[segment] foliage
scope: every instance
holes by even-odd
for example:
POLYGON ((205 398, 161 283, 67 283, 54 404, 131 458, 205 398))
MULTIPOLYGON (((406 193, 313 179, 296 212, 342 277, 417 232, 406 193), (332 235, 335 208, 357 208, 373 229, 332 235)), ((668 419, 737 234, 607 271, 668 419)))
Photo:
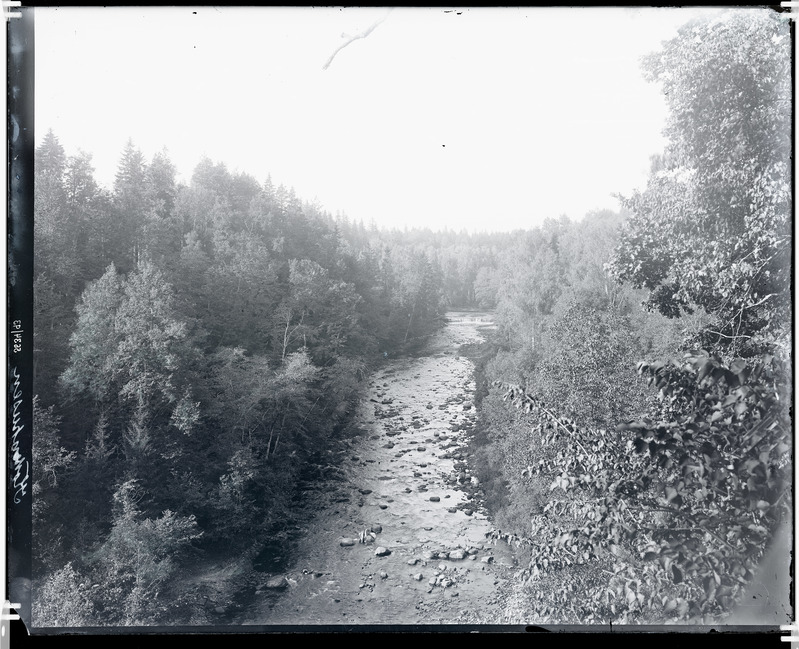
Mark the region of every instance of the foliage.
POLYGON ((731 365, 708 355, 688 356, 682 364, 640 364, 639 369, 659 391, 664 404, 660 420, 643 419, 620 425, 615 432, 582 427, 553 413, 543 403, 517 387, 509 386, 505 398, 537 419, 534 431, 549 448, 524 474, 545 476, 553 494, 542 518, 533 517, 535 546, 529 567, 531 577, 574 564, 595 563, 613 577, 587 592, 591 620, 714 620, 727 614, 752 576, 777 523, 790 513, 791 435, 782 367, 776 360, 749 362, 737 358, 731 365), (553 532, 553 520, 560 524, 553 532))
POLYGON ((649 79, 661 83, 671 110, 667 131, 670 143, 664 155, 654 158, 647 189, 623 200, 623 215, 594 214, 577 228, 567 222, 549 223, 499 265, 498 315, 501 350, 487 368, 506 399, 528 414, 528 428, 509 424, 489 408, 496 393, 484 400, 484 414, 500 428, 487 448, 516 502, 503 504, 500 512, 517 512, 512 530, 495 533, 531 549, 525 592, 538 622, 617 623, 679 621, 707 622, 724 619, 740 597, 780 522, 791 518, 790 338, 790 41, 787 24, 766 10, 730 11, 716 19, 689 24, 644 63, 649 79), (672 358, 699 345, 706 351, 688 353, 682 360, 638 363, 638 371, 660 398, 648 397, 630 370, 641 357, 672 358), (649 314, 635 314, 630 307, 641 295, 630 287, 645 290, 649 314), (606 271, 625 284, 609 285, 606 271), (529 512, 526 529, 518 522, 529 512))
POLYGON ((77 452, 67 450, 62 444, 60 433, 61 419, 54 413, 54 406, 43 408, 38 397, 33 398, 33 453, 36 459, 32 466, 33 474, 32 494, 33 570, 37 575, 42 567, 61 558, 64 550, 62 543, 65 528, 70 522, 59 513, 59 505, 63 502, 59 487, 63 485, 66 476, 75 463, 77 452))
POLYGON ((44 492, 57 486, 60 473, 68 468, 74 460, 76 455, 75 451, 69 452, 59 444, 59 432, 60 418, 54 414, 54 407, 42 408, 37 395, 33 400, 34 450, 37 460, 33 467, 33 492, 36 497, 34 501, 34 514, 45 504, 44 492))
POLYGON ((129 403, 136 409, 131 421, 133 436, 141 440, 150 418, 166 405, 177 403, 173 410, 173 420, 185 433, 198 418, 185 387, 180 385, 181 371, 193 354, 186 338, 186 325, 176 318, 172 289, 158 269, 143 261, 126 280, 118 276, 112 264, 102 277, 87 288, 78 307, 77 327, 70 340, 72 352, 69 366, 62 376, 63 385, 75 395, 86 392, 101 404, 121 407, 129 403))
POLYGON ((757 353, 772 343, 764 338, 790 333, 791 229, 790 157, 791 153, 791 39, 787 22, 768 10, 730 11, 717 19, 685 25, 676 38, 664 44, 663 50, 646 58, 645 69, 650 79, 660 83, 671 110, 666 132, 671 142, 660 169, 653 169, 646 189, 622 201, 632 213, 611 266, 616 278, 649 290, 648 306, 672 318, 700 306, 716 318, 701 342, 729 348, 730 357, 740 353, 757 353))
POLYGON ((633 368, 641 346, 628 318, 614 310, 599 310, 576 303, 555 319, 546 334, 546 356, 541 359, 528 379, 547 402, 560 404, 561 413, 583 424, 593 426, 610 426, 614 422, 631 416, 646 406, 646 396, 633 368))
POLYGON ((32 618, 34 627, 77 627, 93 624, 94 612, 91 589, 87 583, 86 578, 76 571, 70 562, 55 571, 35 587, 32 592, 32 618))
POLYGON ((116 509, 111 533, 93 558, 95 574, 99 587, 95 597, 95 605, 104 619, 113 624, 128 625, 140 625, 150 623, 161 611, 158 596, 175 572, 181 555, 201 534, 193 517, 179 517, 167 509, 158 519, 142 517, 138 505, 142 495, 135 480, 129 480, 120 485, 114 494, 116 509))

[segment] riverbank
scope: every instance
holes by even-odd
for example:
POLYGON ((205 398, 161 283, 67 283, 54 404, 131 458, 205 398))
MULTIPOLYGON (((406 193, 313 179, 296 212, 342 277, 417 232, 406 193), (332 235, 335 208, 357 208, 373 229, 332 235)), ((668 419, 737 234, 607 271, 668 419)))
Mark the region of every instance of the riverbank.
POLYGON ((235 625, 336 625, 503 624, 504 596, 515 570, 512 551, 503 544, 495 545, 489 538, 492 527, 482 506, 480 484, 467 463, 467 436, 475 423, 473 362, 461 353, 461 347, 482 341, 480 328, 491 324, 488 314, 449 314, 446 326, 428 341, 423 354, 413 358, 392 359, 373 375, 358 415, 359 435, 329 459, 330 465, 339 469, 325 488, 308 495, 317 511, 304 529, 298 531, 292 565, 279 573, 263 573, 247 609, 232 617, 235 625))

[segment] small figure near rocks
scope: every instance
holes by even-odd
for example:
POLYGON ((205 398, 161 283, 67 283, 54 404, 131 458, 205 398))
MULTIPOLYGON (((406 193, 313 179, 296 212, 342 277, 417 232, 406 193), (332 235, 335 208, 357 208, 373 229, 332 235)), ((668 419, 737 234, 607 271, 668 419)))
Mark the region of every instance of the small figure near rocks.
POLYGON ((376 533, 372 532, 365 529, 359 533, 359 541, 361 544, 372 543, 376 538, 376 533))

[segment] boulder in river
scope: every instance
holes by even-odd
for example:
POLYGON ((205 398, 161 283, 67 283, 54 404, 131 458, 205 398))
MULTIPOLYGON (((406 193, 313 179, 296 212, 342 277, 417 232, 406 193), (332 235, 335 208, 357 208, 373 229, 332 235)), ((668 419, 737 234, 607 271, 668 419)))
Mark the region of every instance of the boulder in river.
POLYGON ((461 560, 465 558, 466 552, 462 549, 458 548, 449 552, 449 560, 461 560))
POLYGON ((432 502, 438 502, 440 501, 440 497, 438 496, 430 496, 429 500, 432 502))
POLYGON ((279 590, 287 587, 289 583, 285 576, 279 575, 281 576, 274 576, 267 581, 263 587, 267 589, 279 590))
POLYGON ((380 524, 374 524, 370 526, 370 531, 376 534, 377 534, 381 533, 383 528, 380 524))
POLYGON ((340 541, 340 546, 344 547, 353 546, 357 544, 357 539, 344 537, 340 541))
POLYGON ((380 546, 376 548, 375 552, 375 556, 386 556, 390 554, 391 554, 391 550, 382 546, 380 546))

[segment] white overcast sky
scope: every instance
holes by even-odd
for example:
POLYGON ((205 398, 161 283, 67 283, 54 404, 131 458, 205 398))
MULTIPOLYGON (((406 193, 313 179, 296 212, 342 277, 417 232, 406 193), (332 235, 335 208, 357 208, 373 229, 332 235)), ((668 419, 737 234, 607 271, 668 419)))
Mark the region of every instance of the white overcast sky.
POLYGON ((698 11, 694 9, 503 9, 393 9, 154 7, 108 8, 36 8, 35 12, 36 142, 52 127, 69 155, 83 149, 92 155, 98 181, 110 188, 123 147, 130 137, 148 159, 164 147, 185 182, 203 155, 263 181, 270 173, 274 183, 294 187, 300 199, 317 200, 328 212, 389 227, 422 227, 495 231, 535 226, 546 218, 565 214, 576 220, 592 209, 618 207, 613 195, 644 186, 650 156, 662 150, 665 101, 657 86, 643 81, 639 57, 656 49, 698 11), (351 42, 322 70, 337 47, 385 17, 368 37, 351 42))

